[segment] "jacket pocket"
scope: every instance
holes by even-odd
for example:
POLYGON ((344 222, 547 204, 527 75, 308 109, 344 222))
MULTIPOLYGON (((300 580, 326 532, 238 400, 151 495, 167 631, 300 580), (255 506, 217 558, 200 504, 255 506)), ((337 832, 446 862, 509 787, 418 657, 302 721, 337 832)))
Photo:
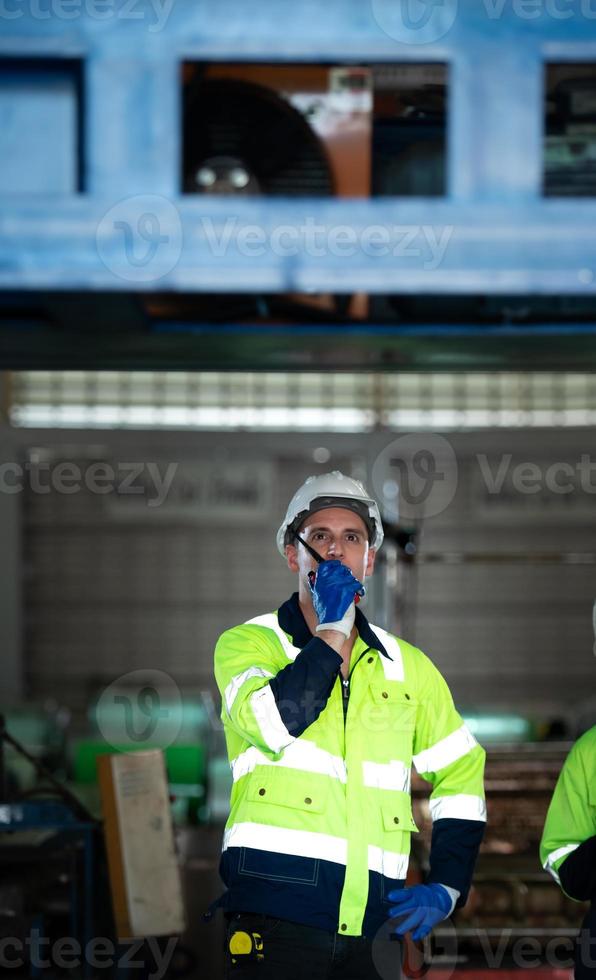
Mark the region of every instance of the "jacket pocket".
POLYGON ((397 831, 409 833, 417 832, 418 828, 413 818, 410 797, 405 794, 396 794, 396 800, 382 805, 382 816, 384 832, 390 834, 397 831))
POLYGON ((319 814, 325 812, 328 792, 327 778, 315 773, 311 774, 282 767, 260 767, 253 772, 247 796, 251 803, 271 804, 310 813, 319 814))
POLYGON ((395 800, 382 805, 383 841, 381 876, 381 901, 387 901, 387 895, 405 880, 409 861, 408 857, 410 850, 410 835, 418 830, 412 815, 410 798, 405 794, 396 795, 395 800))
POLYGON ((250 848, 241 848, 238 857, 238 876, 275 882, 317 887, 319 872, 319 859, 281 853, 270 852, 266 850, 266 840, 263 844, 264 850, 257 850, 250 848))
POLYGON ((393 682, 377 682, 373 686, 371 683, 371 693, 375 706, 380 710, 383 706, 390 721, 391 731, 411 731, 415 730, 418 704, 402 685, 397 685, 393 682))

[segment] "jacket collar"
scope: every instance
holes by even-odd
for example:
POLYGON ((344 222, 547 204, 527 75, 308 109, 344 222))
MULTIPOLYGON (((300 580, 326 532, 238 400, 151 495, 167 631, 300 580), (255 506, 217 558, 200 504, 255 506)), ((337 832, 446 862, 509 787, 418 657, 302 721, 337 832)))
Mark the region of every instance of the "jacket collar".
MULTIPOLYGON (((283 631, 292 637, 293 645, 301 649, 312 639, 312 635, 301 611, 297 591, 278 609, 278 622, 283 631)), ((375 649, 381 654, 389 659, 392 659, 376 634, 371 628, 365 616, 357 605, 355 617, 355 624, 359 634, 368 647, 375 649)))

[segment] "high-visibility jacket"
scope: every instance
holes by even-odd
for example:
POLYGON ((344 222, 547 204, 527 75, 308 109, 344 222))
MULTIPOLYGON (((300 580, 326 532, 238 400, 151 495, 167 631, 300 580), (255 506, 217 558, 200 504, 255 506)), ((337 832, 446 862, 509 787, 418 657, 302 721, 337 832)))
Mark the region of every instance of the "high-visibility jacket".
POLYGON ((578 739, 568 755, 556 785, 548 811, 540 846, 540 857, 544 868, 549 871, 567 895, 577 901, 591 901, 591 907, 585 919, 576 948, 575 978, 596 978, 596 960, 590 946, 596 939, 596 725, 578 739))
POLYGON ((236 911, 255 911, 350 935, 374 935, 388 915, 387 892, 404 884, 412 835, 417 829, 412 816, 410 789, 411 764, 433 785, 429 808, 434 821, 429 880, 458 889, 462 905, 467 895, 486 817, 483 789, 484 752, 457 713, 444 678, 421 651, 368 622, 358 607, 355 614, 358 635, 352 651, 348 684, 341 682, 341 657, 320 638, 311 636, 295 595, 275 613, 260 616, 221 635, 215 651, 215 674, 222 696, 222 715, 233 778, 230 813, 224 834, 221 874, 229 889, 224 904, 236 911))

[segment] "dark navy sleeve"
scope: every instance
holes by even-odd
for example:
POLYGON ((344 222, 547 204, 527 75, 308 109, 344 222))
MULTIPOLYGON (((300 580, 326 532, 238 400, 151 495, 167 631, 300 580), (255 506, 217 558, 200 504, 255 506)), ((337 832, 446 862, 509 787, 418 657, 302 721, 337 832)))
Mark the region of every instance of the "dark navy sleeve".
POLYGON ((472 879, 474 868, 486 825, 483 821, 449 818, 437 819, 433 826, 430 859, 430 870, 427 880, 431 882, 440 883, 456 889, 461 893, 455 908, 462 907, 466 902, 472 879))
POLYGON ((269 683, 283 722, 290 734, 296 737, 300 736, 317 718, 326 705, 342 663, 342 657, 319 637, 313 637, 300 652, 294 661, 282 669, 269 683))
POLYGON ((588 901, 596 898, 596 835, 585 841, 570 853, 558 869, 561 885, 566 894, 579 901, 588 901))

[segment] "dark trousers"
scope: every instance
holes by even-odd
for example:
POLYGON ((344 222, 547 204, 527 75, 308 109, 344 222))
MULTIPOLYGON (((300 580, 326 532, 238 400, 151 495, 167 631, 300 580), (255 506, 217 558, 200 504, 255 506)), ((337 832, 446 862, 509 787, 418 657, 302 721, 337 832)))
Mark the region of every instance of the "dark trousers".
POLYGON ((225 980, 401 980, 401 942, 390 939, 389 929, 383 929, 374 940, 363 937, 347 936, 259 914, 250 913, 231 913, 228 919, 225 946, 225 980))
POLYGON ((596 901, 593 902, 583 922, 576 944, 574 980, 596 980, 596 901))

